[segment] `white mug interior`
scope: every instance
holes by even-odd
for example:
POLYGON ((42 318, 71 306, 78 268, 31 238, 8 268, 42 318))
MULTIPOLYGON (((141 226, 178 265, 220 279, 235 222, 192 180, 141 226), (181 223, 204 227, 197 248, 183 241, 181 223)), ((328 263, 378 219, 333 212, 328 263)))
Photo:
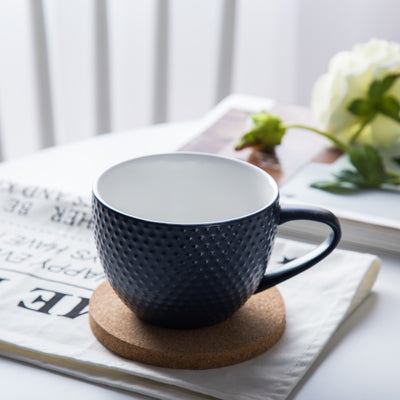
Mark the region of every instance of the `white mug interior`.
POLYGON ((257 167, 245 162, 224 157, 199 153, 178 153, 152 155, 133 159, 116 165, 103 172, 95 182, 93 192, 97 199, 107 206, 123 214, 149 221, 177 224, 205 224, 218 223, 242 218, 258 212, 273 204, 278 196, 277 184, 269 174, 257 167))

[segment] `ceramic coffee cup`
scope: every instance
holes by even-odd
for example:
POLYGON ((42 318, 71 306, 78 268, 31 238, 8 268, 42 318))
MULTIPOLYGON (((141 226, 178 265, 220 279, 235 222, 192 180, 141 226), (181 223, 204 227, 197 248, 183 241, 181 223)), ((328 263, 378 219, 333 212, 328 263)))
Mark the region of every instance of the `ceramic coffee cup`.
POLYGON ((318 208, 288 208, 280 206, 278 187, 272 177, 259 168, 248 163, 213 155, 194 153, 170 153, 137 158, 115 165, 99 176, 93 187, 93 211, 96 246, 107 277, 114 290, 139 318, 150 323, 171 328, 196 328, 215 324, 229 317, 244 304, 250 296, 286 280, 309 268, 327 256, 338 244, 341 234, 338 220, 331 212, 318 208), (266 270, 278 224, 299 219, 317 221, 328 225, 332 231, 329 237, 311 252, 286 264, 278 272, 268 273, 266 270))

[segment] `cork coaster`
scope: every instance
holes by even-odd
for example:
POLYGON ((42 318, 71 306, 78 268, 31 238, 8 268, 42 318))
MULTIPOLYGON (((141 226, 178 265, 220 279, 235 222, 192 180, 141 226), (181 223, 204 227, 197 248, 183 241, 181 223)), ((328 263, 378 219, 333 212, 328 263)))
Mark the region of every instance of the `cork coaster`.
POLYGON ((164 367, 186 369, 203 369, 227 366, 247 360, 261 354, 270 348, 280 339, 285 327, 285 306, 281 295, 277 288, 272 288, 251 297, 242 308, 227 320, 216 325, 199 329, 179 330, 158 327, 139 320, 135 315, 116 295, 108 282, 104 282, 93 292, 89 305, 89 320, 91 329, 98 340, 110 350, 126 358, 152 365, 164 367))

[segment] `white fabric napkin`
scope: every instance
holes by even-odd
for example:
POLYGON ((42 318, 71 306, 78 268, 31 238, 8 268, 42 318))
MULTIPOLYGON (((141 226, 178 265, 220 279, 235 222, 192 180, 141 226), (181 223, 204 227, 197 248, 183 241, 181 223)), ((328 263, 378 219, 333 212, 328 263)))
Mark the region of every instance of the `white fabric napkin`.
MULTIPOLYGON (((340 324, 368 295, 379 271, 380 261, 373 255, 337 250, 316 266, 279 286, 286 305, 286 327, 283 336, 275 346, 260 356, 239 364, 227 367, 200 371, 166 369, 126 360, 110 352, 97 342, 88 326, 86 301, 104 277, 96 256, 88 220, 90 206, 86 200, 44 189, 4 183, 0 185, 0 257, 1 261, 0 270, 0 352, 7 356, 88 380, 159 399, 200 399, 204 398, 264 400, 269 399, 281 400, 286 398, 306 373, 340 324)), ((311 246, 302 243, 277 239, 269 269, 281 266, 282 259, 296 257, 307 251, 311 246)))

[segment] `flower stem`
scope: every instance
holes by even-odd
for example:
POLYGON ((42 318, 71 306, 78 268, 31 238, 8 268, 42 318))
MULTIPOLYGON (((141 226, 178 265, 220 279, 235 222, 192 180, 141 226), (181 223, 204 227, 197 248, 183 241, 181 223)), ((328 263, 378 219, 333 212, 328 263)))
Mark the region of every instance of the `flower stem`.
POLYGON ((370 117, 365 120, 364 121, 356 132, 351 138, 349 143, 352 144, 354 143, 366 126, 373 120, 374 116, 370 117))
POLYGON ((335 137, 327 132, 322 131, 318 129, 304 125, 298 124, 285 124, 284 126, 286 129, 291 128, 298 128, 307 130, 312 131, 327 138, 331 141, 339 148, 346 153, 347 147, 345 144, 335 137))

